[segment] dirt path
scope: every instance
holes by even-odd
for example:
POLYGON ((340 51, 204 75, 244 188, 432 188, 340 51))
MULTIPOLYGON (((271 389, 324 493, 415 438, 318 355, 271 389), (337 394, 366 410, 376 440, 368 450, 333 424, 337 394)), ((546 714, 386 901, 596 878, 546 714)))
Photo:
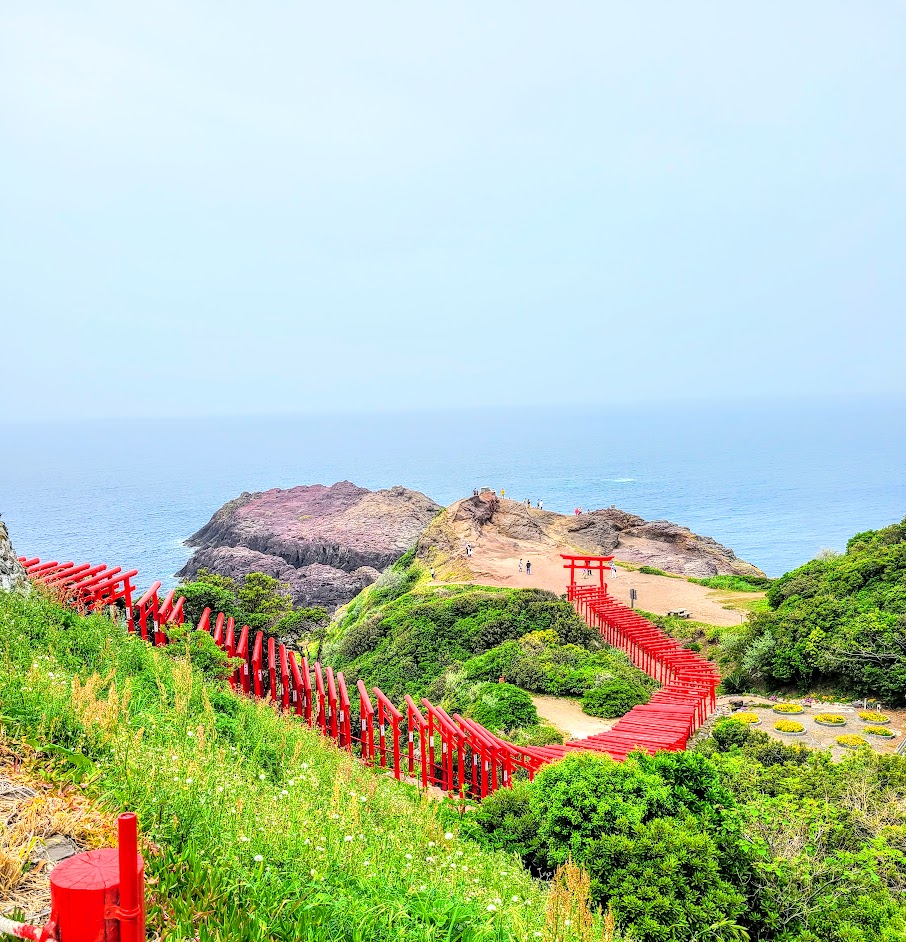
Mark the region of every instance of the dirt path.
MULTIPOLYGON (((510 587, 539 587, 559 594, 564 592, 569 578, 559 554, 561 549, 525 541, 518 541, 491 533, 485 533, 473 542, 473 555, 467 562, 474 574, 474 583, 510 587), (518 571, 519 559, 531 561, 531 575, 518 571)), ((757 596, 750 593, 718 592, 690 582, 683 578, 673 578, 639 573, 618 568, 616 577, 607 574, 606 581, 610 594, 625 604, 630 605, 629 588, 636 588, 638 596, 635 607, 659 614, 676 609, 688 609, 696 621, 722 626, 738 625, 746 617, 740 610, 725 607, 737 597, 748 602, 757 596)))
POLYGON ((567 698, 532 694, 531 697, 541 718, 545 719, 570 738, 579 739, 610 730, 616 721, 605 720, 590 716, 584 713, 578 700, 567 698))

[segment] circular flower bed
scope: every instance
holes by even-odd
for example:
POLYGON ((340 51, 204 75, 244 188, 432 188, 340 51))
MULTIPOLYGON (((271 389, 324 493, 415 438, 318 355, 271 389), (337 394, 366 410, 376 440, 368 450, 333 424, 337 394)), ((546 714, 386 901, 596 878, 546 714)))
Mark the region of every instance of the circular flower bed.
POLYGON ((779 720, 774 723, 774 729, 782 733, 789 735, 802 735, 804 731, 804 725, 796 721, 788 720, 779 720))
POLYGON ((874 725, 885 725, 890 723, 890 718, 880 713, 866 710, 867 711, 859 711, 858 716, 863 722, 870 723, 874 725))
POLYGON ((836 742, 845 748, 852 749, 858 748, 859 746, 867 744, 865 739, 858 735, 852 734, 846 734, 836 737, 836 742))
POLYGON ((756 725, 760 723, 761 719, 757 713, 745 711, 739 711, 732 714, 732 718, 740 722, 750 725, 756 725))
POLYGON ((818 725, 834 727, 842 726, 846 724, 846 720, 844 716, 836 714, 822 713, 814 716, 814 720, 818 725))
POLYGON ((775 705, 773 708, 773 712, 780 714, 800 714, 804 712, 803 708, 800 704, 792 703, 781 703, 775 705))
POLYGON ((867 726, 863 728, 862 732, 866 734, 884 738, 890 738, 894 736, 894 733, 888 728, 881 726, 867 726))

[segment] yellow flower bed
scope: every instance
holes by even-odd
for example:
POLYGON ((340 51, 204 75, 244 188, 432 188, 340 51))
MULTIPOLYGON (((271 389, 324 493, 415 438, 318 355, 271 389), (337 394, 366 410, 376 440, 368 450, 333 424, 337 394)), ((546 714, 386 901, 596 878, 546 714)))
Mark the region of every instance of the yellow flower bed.
POLYGON ((756 724, 760 722, 760 718, 757 713, 744 711, 740 711, 732 714, 732 718, 746 724, 756 724))
POLYGON ((866 726, 863 730, 864 733, 880 737, 889 738, 894 736, 894 733, 888 728, 881 726, 866 726))
POLYGON ((867 711, 859 711, 858 715, 860 719, 866 722, 874 724, 885 723, 885 724, 890 722, 889 718, 878 712, 865 710, 867 711))
POLYGON ((845 725, 846 721, 844 716, 836 714, 823 713, 815 715, 814 720, 820 724, 831 726, 840 726, 845 725))
POLYGON ((804 711, 802 705, 794 703, 778 703, 773 708, 773 712, 781 714, 800 714, 804 711))
POLYGON ((856 748, 862 745, 867 744, 865 739, 858 735, 852 734, 846 734, 836 737, 836 741, 838 744, 847 748, 856 748))
POLYGON ((792 733, 796 733, 803 732, 804 728, 803 724, 796 721, 788 720, 781 720, 774 723, 774 729, 781 732, 792 733))

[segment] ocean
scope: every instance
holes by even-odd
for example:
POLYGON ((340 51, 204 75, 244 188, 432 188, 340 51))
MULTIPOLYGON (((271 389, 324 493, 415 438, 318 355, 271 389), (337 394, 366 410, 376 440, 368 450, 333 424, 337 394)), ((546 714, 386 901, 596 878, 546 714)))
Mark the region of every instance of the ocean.
POLYGON ((720 541, 773 577, 808 561, 822 548, 842 549, 852 533, 897 522, 906 515, 906 401, 784 402, 657 407, 570 407, 500 411, 491 404, 477 412, 268 416, 166 420, 0 424, 0 510, 19 553, 51 559, 100 562, 138 569, 140 588, 159 578, 169 584, 190 553, 182 541, 204 524, 220 505, 243 492, 347 479, 371 489, 403 484, 446 504, 486 485, 517 499, 543 500, 545 509, 566 512, 614 505, 649 519, 669 519, 720 541))

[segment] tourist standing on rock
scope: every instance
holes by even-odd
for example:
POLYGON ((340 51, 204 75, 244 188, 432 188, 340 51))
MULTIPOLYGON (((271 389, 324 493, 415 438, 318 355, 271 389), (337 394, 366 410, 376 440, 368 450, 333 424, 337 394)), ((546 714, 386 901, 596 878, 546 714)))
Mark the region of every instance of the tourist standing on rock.
POLYGON ((538 503, 538 509, 543 510, 543 500, 539 500, 538 503))
POLYGON ((501 491, 501 499, 504 499, 505 497, 505 489, 502 488, 501 491))
POLYGON ((531 564, 529 560, 526 560, 526 574, 529 575, 531 574, 531 564))

